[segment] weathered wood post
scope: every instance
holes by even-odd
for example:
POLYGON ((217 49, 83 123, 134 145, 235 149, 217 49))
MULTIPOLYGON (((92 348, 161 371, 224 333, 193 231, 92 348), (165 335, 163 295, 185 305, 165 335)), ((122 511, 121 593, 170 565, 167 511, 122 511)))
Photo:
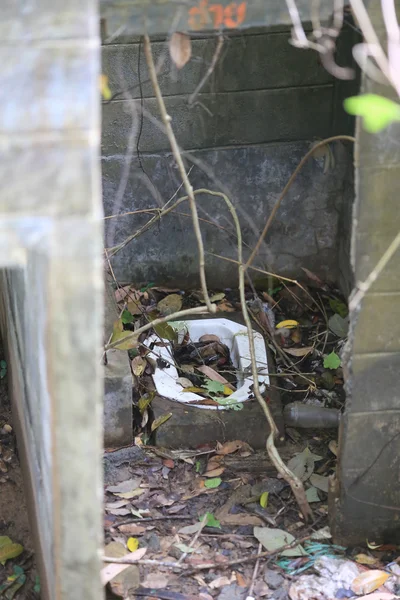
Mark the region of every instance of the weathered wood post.
POLYGON ((10 367, 14 417, 22 460, 30 494, 28 501, 35 535, 43 598, 47 600, 99 600, 103 593, 100 581, 101 506, 102 502, 101 447, 102 382, 101 377, 102 312, 102 211, 98 154, 100 125, 98 81, 100 56, 96 0, 38 0, 33 4, 6 0, 0 19, 0 53, 2 66, 0 78, 0 223, 2 330, 7 342, 10 367))
MULTIPOLYGON (((338 475, 331 498, 333 507, 332 523, 335 540, 349 544, 382 539, 400 540, 400 388, 399 383, 400 361, 400 252, 397 251, 357 308, 350 314, 350 334, 345 363, 348 371, 346 379, 347 393, 346 412, 342 423, 338 475)), ((398 123, 393 124, 379 134, 367 134, 358 121, 355 156, 356 196, 353 217, 352 260, 356 282, 365 280, 376 265, 400 229, 400 127, 398 123)), ((366 2, 371 20, 383 46, 386 50, 385 32, 379 0, 366 2)), ((380 85, 364 76, 361 91, 396 98, 391 88, 380 85)))

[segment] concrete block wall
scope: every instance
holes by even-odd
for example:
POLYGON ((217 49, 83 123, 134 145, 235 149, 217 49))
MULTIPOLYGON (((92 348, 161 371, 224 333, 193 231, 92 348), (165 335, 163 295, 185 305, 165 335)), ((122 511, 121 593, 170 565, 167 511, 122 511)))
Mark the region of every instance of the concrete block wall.
MULTIPOLYGON (((311 51, 301 51, 290 46, 288 28, 276 27, 227 34, 216 69, 191 106, 188 101, 211 62, 217 42, 216 36, 193 36, 191 61, 180 72, 171 64, 167 43, 161 37, 153 40, 153 52, 159 67, 160 84, 178 141, 184 152, 194 188, 204 187, 223 191, 229 195, 239 212, 246 249, 251 248, 278 195, 312 141, 336 134, 352 132, 352 122, 341 108, 343 98, 354 93, 357 83, 335 81, 319 63, 318 55, 311 51)), ((176 192, 181 183, 165 135, 159 125, 158 110, 148 75, 141 40, 127 36, 105 41, 102 50, 103 71, 109 78, 113 99, 103 103, 102 169, 105 212, 107 216, 161 206, 176 192)), ((296 181, 279 212, 257 264, 287 276, 299 276, 303 265, 329 279, 339 279, 339 225, 343 230, 344 257, 349 246, 349 237, 344 230, 341 215, 351 201, 351 148, 334 144, 335 166, 328 172, 324 172, 323 160, 312 159, 296 181)), ((188 287, 198 284, 196 244, 186 205, 181 205, 178 215, 165 216, 159 225, 133 241, 112 259, 116 275, 122 281, 173 283, 188 287)), ((226 208, 221 201, 203 196, 198 203, 201 218, 215 223, 201 223, 207 252, 235 258, 234 230, 226 208)), ((106 220, 106 244, 110 248, 121 242, 148 220, 148 215, 139 214, 106 220)), ((236 266, 207 255, 207 267, 210 285, 235 285, 236 266)), ((338 60, 345 65, 351 64, 351 49, 355 33, 349 28, 344 30, 338 45, 338 60)))
MULTIPOLYGON (((337 541, 347 544, 360 544, 368 540, 399 542, 400 538, 400 398, 399 379, 400 357, 400 252, 397 251, 359 304, 350 314, 350 335, 345 359, 346 389, 347 393, 346 408, 340 431, 340 457, 337 480, 332 495, 332 530, 337 541)), ((366 280, 400 230, 399 194, 400 190, 400 126, 395 122, 378 134, 367 134, 358 121, 355 161, 356 173, 356 199, 354 205, 352 235, 352 263, 356 285, 366 280)), ((384 48, 387 43, 379 0, 370 0, 367 4, 371 20, 384 48)), ((361 92, 378 94, 398 101, 395 92, 364 77, 361 92)))

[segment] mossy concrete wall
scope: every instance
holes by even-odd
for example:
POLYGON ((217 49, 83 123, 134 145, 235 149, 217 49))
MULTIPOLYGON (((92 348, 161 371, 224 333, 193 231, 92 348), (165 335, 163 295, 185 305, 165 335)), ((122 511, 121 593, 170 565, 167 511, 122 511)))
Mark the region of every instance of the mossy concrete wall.
MULTIPOLYGON (((342 107, 343 98, 355 92, 358 83, 334 80, 320 64, 318 54, 309 50, 299 50, 289 44, 289 28, 275 27, 226 34, 222 52, 214 72, 191 105, 189 99, 211 63, 217 42, 215 35, 192 35, 192 59, 180 72, 170 61, 167 41, 160 38, 153 39, 153 52, 159 68, 160 84, 178 141, 183 151, 193 187, 225 191, 238 210, 243 233, 245 255, 251 249, 278 196, 294 169, 313 141, 337 134, 352 134, 354 124, 342 107)), ((123 33, 118 37, 104 35, 102 52, 103 72, 108 76, 113 98, 103 104, 102 166, 104 203, 107 216, 159 208, 178 192, 181 182, 162 127, 147 69, 141 40, 123 33)), ((352 146, 335 142, 331 148, 335 158, 328 168, 323 158, 312 158, 296 180, 284 201, 258 257, 257 265, 282 275, 299 277, 303 265, 329 280, 349 281, 349 272, 341 272, 339 265, 348 266, 349 222, 342 218, 352 203, 352 146)), ((187 205, 183 204, 154 227, 130 243, 111 260, 119 281, 170 283, 188 287, 198 285, 198 263, 195 239, 187 205)), ((201 195, 197 200, 207 255, 207 271, 209 284, 215 287, 236 285, 236 265, 216 258, 213 253, 236 259, 234 225, 222 200, 201 195)), ((106 220, 106 244, 110 248, 124 241, 150 218, 148 213, 136 213, 106 220)), ((352 64, 351 50, 356 34, 346 26, 338 42, 338 63, 348 66, 352 64)))
POLYGON ((91 0, 38 0, 34 3, 2 2, 0 29, 0 53, 2 65, 0 80, 1 107, 0 112, 0 241, 1 255, 0 294, 2 335, 7 345, 10 384, 15 427, 28 496, 27 500, 36 546, 36 561, 40 570, 41 596, 44 600, 101 600, 103 593, 100 576, 102 481, 101 462, 102 372, 101 368, 102 322, 102 210, 100 192, 99 152, 100 122, 98 88, 100 60, 97 3, 91 0))
MULTIPOLYGON (((344 362, 345 366, 347 401, 340 433, 340 456, 338 474, 331 496, 332 506, 332 528, 336 540, 349 544, 363 544, 366 540, 400 542, 400 389, 399 380, 400 358, 400 252, 397 251, 360 303, 350 314, 350 335, 344 362)), ((394 123, 378 134, 367 134, 358 121, 355 159, 356 189, 352 237, 352 262, 356 284, 366 280, 400 230, 399 196, 400 192, 400 124, 394 123)), ((371 0, 367 5, 372 23, 380 38, 382 46, 387 47, 379 0, 371 0)), ((394 91, 363 76, 362 92, 378 94, 398 100, 394 91)))

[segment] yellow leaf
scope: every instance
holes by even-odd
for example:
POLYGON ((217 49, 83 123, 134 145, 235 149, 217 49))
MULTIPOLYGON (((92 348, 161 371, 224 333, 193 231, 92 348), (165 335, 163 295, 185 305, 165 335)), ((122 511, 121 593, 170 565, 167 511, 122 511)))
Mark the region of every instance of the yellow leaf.
POLYGON ((143 415, 144 412, 150 404, 154 398, 155 397, 155 393, 156 392, 152 391, 141 397, 138 402, 138 406, 141 414, 143 415))
POLYGON ((131 551, 129 552, 134 552, 138 549, 139 545, 139 541, 137 538, 131 537, 127 540, 127 548, 131 551))
POLYGON ((297 327, 299 324, 300 323, 294 320, 285 320, 283 321, 282 321, 276 325, 276 329, 285 328, 289 329, 297 327))
POLYGON ((185 388, 181 391, 184 392, 201 393, 205 394, 206 392, 206 390, 202 388, 196 387, 187 387, 189 388, 185 388))
POLYGON ((138 347, 138 339, 133 334, 133 332, 129 331, 124 331, 117 333, 113 333, 110 343, 112 344, 116 343, 113 349, 126 350, 132 349, 138 347))
POLYGON ((162 415, 153 421, 152 425, 151 426, 151 432, 155 431, 155 430, 169 419, 172 415, 172 413, 168 413, 163 415, 162 415))
POLYGON ((22 553, 24 549, 22 545, 15 543, 11 543, 3 544, 0 548, 0 563, 4 565, 7 560, 12 559, 18 557, 22 553))
POLYGON ((131 361, 131 365, 133 374, 137 377, 139 377, 143 374, 147 364, 146 360, 142 357, 141 356, 137 356, 131 361))
POLYGON ((263 492, 261 496, 259 501, 262 508, 266 508, 267 504, 268 504, 268 500, 269 492, 265 491, 267 492, 263 492))
POLYGON ((110 89, 107 76, 102 74, 101 76, 100 74, 100 90, 103 97, 103 99, 107 101, 111 99, 112 95, 112 93, 110 89))
POLYGON ((355 556, 355 560, 357 563, 371 566, 377 563, 377 559, 374 557, 362 553, 355 556))
POLYGON ((233 392, 233 390, 229 388, 229 387, 225 385, 223 389, 223 394, 226 396, 230 396, 233 392))
POLYGON ((351 585, 351 589, 355 594, 359 595, 371 593, 380 587, 386 582, 390 575, 384 571, 378 570, 370 570, 362 573, 356 577, 353 581, 351 585))

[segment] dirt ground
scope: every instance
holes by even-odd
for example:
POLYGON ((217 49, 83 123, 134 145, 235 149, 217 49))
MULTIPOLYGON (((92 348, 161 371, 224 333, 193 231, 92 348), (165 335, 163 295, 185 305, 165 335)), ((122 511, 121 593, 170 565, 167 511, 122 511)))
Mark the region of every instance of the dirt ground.
POLYGON ((17 452, 14 432, 10 428, 12 420, 7 387, 7 378, 0 379, 0 536, 8 536, 14 543, 21 544, 24 549, 21 555, 12 560, 8 560, 5 565, 0 565, 0 597, 8 600, 12 598, 19 600, 39 600, 40 594, 34 591, 37 575, 34 559, 32 539, 29 525, 21 470, 17 452), (16 566, 22 569, 20 584, 26 576, 26 581, 13 597, 15 588, 9 585, 13 582, 6 579, 14 574, 16 566), (6 589, 2 589, 2 584, 7 585, 6 589))

